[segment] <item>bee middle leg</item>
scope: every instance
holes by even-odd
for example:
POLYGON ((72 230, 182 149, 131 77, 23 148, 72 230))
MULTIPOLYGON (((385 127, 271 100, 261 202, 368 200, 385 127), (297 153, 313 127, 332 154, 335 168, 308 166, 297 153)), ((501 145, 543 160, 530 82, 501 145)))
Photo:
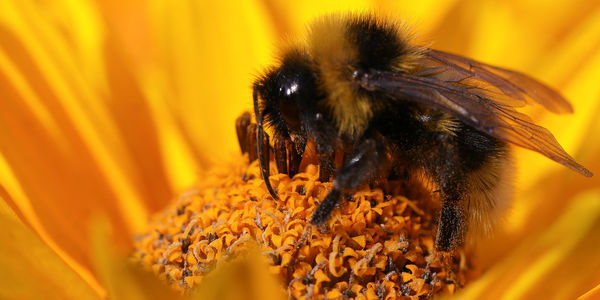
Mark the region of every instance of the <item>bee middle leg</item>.
POLYGON ((449 193, 442 191, 442 206, 439 221, 439 225, 435 243, 437 251, 447 252, 451 251, 463 243, 466 229, 466 219, 462 196, 458 193, 449 193))
POLYGON ((378 173, 385 159, 385 151, 383 151, 383 146, 382 141, 374 139, 366 139, 354 149, 352 154, 337 171, 333 183, 333 188, 316 209, 311 218, 311 223, 317 225, 323 224, 327 219, 343 193, 351 192, 357 189, 361 185, 365 183, 378 173))
POLYGON ((333 173, 334 167, 335 151, 331 151, 330 153, 322 154, 320 156, 319 181, 323 182, 327 182, 330 178, 333 173))
POLYGON ((441 162, 438 163, 438 169, 437 180, 440 190, 441 210, 435 244, 436 251, 445 252, 449 252, 463 244, 467 226, 467 218, 465 209, 465 205, 469 200, 469 188, 467 178, 472 174, 460 162, 460 160, 455 158, 460 156, 456 155, 447 157, 441 162))

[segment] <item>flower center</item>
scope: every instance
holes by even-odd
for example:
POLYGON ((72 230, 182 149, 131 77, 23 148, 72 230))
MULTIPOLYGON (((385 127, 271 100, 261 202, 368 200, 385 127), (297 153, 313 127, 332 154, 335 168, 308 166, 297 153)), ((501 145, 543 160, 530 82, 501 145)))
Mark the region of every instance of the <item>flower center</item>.
POLYGON ((201 284, 205 276, 252 246, 257 247, 270 265, 269 271, 280 278, 286 293, 295 298, 318 295, 355 297, 359 295, 385 297, 389 295, 402 296, 424 296, 441 293, 452 293, 467 281, 467 264, 461 250, 444 260, 434 255, 435 215, 437 210, 430 193, 419 184, 411 181, 391 181, 380 184, 381 188, 370 189, 366 187, 348 197, 335 209, 326 225, 318 228, 308 224, 313 211, 331 188, 331 182, 320 183, 317 167, 309 165, 304 172, 290 178, 283 174, 271 176, 272 185, 277 189, 280 199, 273 200, 266 189, 256 162, 248 165, 246 158, 237 163, 214 170, 202 178, 202 183, 185 193, 167 209, 153 219, 147 233, 136 239, 134 259, 182 291, 201 284))

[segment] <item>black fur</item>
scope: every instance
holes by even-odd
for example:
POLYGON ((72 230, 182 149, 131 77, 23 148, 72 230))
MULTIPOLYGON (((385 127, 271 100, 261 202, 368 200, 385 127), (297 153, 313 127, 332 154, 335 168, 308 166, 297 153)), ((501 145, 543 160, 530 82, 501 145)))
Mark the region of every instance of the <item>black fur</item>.
POLYGON ((407 46, 404 41, 398 39, 398 35, 397 28, 389 24, 378 22, 375 18, 368 16, 353 19, 349 22, 347 35, 350 42, 358 48, 358 59, 357 66, 364 69, 391 70, 392 63, 407 52, 407 46))
MULTIPOLYGON (((349 137, 339 135, 331 113, 319 102, 327 97, 328 91, 322 90, 319 84, 319 75, 309 56, 299 52, 293 52, 284 57, 279 68, 273 69, 257 80, 258 94, 262 100, 261 109, 266 122, 273 128, 275 136, 289 142, 295 136, 294 149, 301 154, 308 139, 313 140, 320 158, 322 168, 333 169, 333 156, 337 147, 344 153, 344 161, 335 174, 333 189, 318 207, 312 217, 311 222, 316 225, 324 223, 343 194, 350 194, 362 185, 379 176, 384 177, 397 166, 408 171, 422 169, 437 182, 441 190, 442 208, 436 246, 437 250, 448 251, 461 243, 466 227, 464 196, 469 187, 466 177, 483 168, 494 158, 506 151, 506 144, 491 137, 456 120, 458 126, 452 130, 434 130, 431 125, 448 116, 417 103, 391 100, 369 91, 360 91, 368 94, 375 111, 367 129, 361 135, 349 137)), ((353 67, 357 69, 391 70, 393 61, 407 52, 407 46, 399 37, 393 26, 380 23, 369 17, 352 19, 347 26, 348 40, 358 48, 358 60, 353 67)), ((283 169, 281 140, 278 145, 277 154, 278 166, 283 169)))
POLYGON ((273 126, 275 134, 281 134, 283 138, 289 137, 289 133, 303 133, 304 128, 301 125, 299 112, 304 108, 311 110, 322 97, 319 93, 317 86, 317 80, 309 59, 306 55, 299 52, 293 52, 286 55, 282 60, 280 68, 273 69, 257 80, 258 84, 258 92, 263 100, 261 109, 267 126, 273 126))

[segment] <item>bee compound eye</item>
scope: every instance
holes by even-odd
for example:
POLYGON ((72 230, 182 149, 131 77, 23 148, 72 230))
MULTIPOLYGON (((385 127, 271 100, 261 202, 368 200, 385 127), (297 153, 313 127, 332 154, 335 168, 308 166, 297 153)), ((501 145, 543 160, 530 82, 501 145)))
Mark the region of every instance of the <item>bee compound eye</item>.
POLYGON ((279 86, 279 94, 280 98, 285 99, 290 99, 297 98, 302 91, 303 86, 301 80, 299 80, 299 78, 292 77, 294 78, 284 78, 280 81, 279 86))
POLYGON ((283 94, 288 97, 290 97, 296 93, 297 93, 299 85, 295 82, 292 83, 283 88, 283 94))

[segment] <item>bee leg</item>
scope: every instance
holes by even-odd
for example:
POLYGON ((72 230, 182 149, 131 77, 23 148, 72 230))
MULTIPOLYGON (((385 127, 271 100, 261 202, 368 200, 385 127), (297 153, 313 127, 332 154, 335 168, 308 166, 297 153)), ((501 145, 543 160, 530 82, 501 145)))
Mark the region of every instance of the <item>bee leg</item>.
MULTIPOLYGON (((270 167, 269 169, 270 155, 271 149, 269 141, 269 136, 267 133, 263 133, 262 147, 265 149, 262 154, 263 158, 266 163, 266 170, 267 177, 270 176, 270 167)), ((260 155, 260 154, 261 153, 257 154, 260 155)))
POLYGON ((249 158, 249 162, 251 162, 258 159, 258 153, 256 145, 257 145, 257 132, 258 128, 256 124, 252 123, 250 124, 249 124, 246 130, 247 149, 249 158))
POLYGON ((466 217, 462 200, 464 193, 459 192, 457 188, 451 188, 452 191, 448 191, 442 188, 442 206, 440 215, 439 226, 436 239, 436 250, 446 252, 452 251, 458 245, 462 244, 466 227, 466 217))
POLYGON ((286 147, 288 150, 288 175, 291 177, 298 173, 300 165, 305 148, 306 144, 305 140, 301 139, 295 142, 286 141, 286 147))
POLYGON ((328 181, 334 169, 335 149, 335 144, 336 142, 335 137, 337 133, 335 129, 322 113, 316 113, 314 114, 309 114, 311 118, 307 118, 304 122, 307 126, 312 138, 315 145, 315 149, 320 159, 320 173, 319 179, 322 183, 328 181))
POLYGON ((287 163, 288 165, 287 158, 286 140, 276 135, 274 135, 273 140, 274 148, 273 150, 275 158, 277 169, 279 173, 282 173, 287 174, 288 172, 287 163))
POLYGON ((373 139, 367 139, 354 149, 353 155, 346 161, 336 173, 333 183, 333 188, 316 209, 311 219, 311 223, 317 225, 321 224, 326 221, 335 206, 339 200, 343 193, 353 191, 368 180, 375 174, 377 174, 384 161, 385 156, 382 148, 382 144, 373 139))
POLYGON ((248 153, 248 148, 254 146, 248 144, 248 128, 251 122, 251 117, 249 112, 245 112, 237 118, 235 124, 238 141, 242 154, 248 153))
POLYGON ((327 182, 330 178, 333 173, 334 166, 333 163, 335 156, 335 151, 331 151, 330 153, 320 154, 320 158, 319 181, 323 182, 327 182))
POLYGON ((269 166, 270 158, 270 147, 269 138, 268 134, 261 130, 257 124, 256 129, 257 135, 256 140, 260 139, 257 149, 257 156, 262 155, 259 160, 259 166, 262 178, 269 193, 275 200, 279 199, 276 191, 271 184, 269 180, 270 174, 270 164, 269 166))

